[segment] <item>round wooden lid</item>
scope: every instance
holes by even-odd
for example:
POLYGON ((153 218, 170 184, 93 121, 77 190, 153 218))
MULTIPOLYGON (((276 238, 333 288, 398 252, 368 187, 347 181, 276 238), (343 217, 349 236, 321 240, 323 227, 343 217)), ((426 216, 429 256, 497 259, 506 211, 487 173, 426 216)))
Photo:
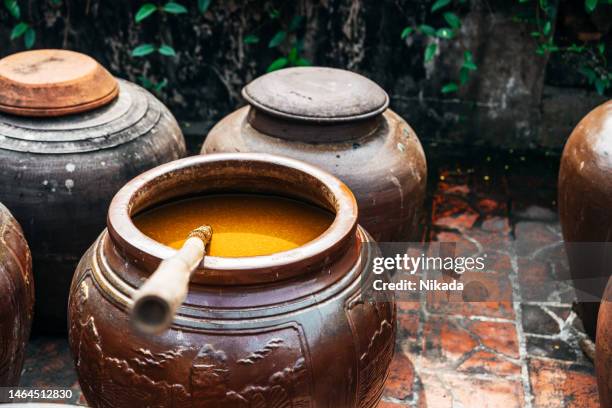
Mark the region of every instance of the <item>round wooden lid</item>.
POLYGON ((287 119, 315 122, 341 122, 364 119, 380 114, 388 107, 389 98, 386 92, 374 82, 358 74, 345 70, 321 67, 297 67, 280 70, 267 74, 256 79, 243 88, 242 95, 250 104, 268 114, 287 119))
POLYGON ((45 49, 16 53, 0 60, 0 111, 23 116, 60 116, 88 111, 109 103, 118 95, 119 89, 117 80, 93 58, 83 54, 66 50, 45 49))

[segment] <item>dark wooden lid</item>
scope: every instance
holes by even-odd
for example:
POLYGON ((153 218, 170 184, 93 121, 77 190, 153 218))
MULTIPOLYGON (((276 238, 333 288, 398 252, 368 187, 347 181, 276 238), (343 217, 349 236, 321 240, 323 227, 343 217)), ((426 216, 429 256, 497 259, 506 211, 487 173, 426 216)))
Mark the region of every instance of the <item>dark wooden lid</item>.
POLYGON ((119 87, 116 79, 94 59, 81 53, 65 50, 46 49, 16 53, 0 60, 0 111, 23 116, 59 116, 92 110, 110 102, 118 95, 119 87))
POLYGON ((345 70, 322 67, 298 67, 280 70, 267 74, 256 79, 243 88, 242 95, 252 106, 268 114, 286 119, 324 123, 342 122, 365 119, 381 114, 388 106, 389 98, 386 92, 374 82, 358 74, 345 70))

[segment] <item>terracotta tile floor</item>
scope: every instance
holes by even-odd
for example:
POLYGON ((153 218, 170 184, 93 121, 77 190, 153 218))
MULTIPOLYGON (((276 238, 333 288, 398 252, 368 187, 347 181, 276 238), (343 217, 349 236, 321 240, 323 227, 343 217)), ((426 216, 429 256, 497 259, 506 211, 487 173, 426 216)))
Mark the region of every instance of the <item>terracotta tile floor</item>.
MULTIPOLYGON (((424 236, 432 240, 460 242, 491 254, 487 276, 500 295, 495 301, 466 303, 444 302, 432 296, 421 295, 420 301, 398 303, 399 328, 397 350, 380 408, 422 407, 437 408, 498 408, 529 407, 546 408, 567 407, 586 408, 599 406, 593 366, 580 349, 579 343, 584 337, 580 323, 572 309, 573 292, 570 285, 562 281, 567 278, 567 268, 555 206, 557 158, 546 156, 527 157, 508 152, 501 154, 472 153, 468 159, 445 156, 439 159, 430 159, 430 190, 424 236), (558 278, 552 285, 550 277, 558 278)), ((31 341, 22 386, 61 385, 75 389, 74 402, 82 402, 65 340, 41 339, 31 341)))

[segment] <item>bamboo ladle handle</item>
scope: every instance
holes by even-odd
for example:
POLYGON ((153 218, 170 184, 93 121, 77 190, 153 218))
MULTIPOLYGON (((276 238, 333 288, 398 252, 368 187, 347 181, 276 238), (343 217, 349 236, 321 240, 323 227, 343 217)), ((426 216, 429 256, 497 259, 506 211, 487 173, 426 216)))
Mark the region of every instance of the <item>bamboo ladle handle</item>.
POLYGON ((201 226, 190 232, 186 241, 175 255, 162 261, 157 269, 143 285, 134 293, 131 311, 131 321, 136 329, 146 334, 158 334, 170 327, 176 311, 186 298, 191 275, 205 256, 205 246, 210 242, 212 235, 212 228, 208 226, 201 226))

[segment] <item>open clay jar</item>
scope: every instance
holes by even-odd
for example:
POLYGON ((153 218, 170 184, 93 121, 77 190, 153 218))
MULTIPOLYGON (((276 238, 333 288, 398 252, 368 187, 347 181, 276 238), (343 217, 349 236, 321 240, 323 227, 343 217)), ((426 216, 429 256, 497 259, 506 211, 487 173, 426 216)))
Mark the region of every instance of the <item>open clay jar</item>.
POLYGON ((137 404, 169 406, 195 405, 210 406, 301 406, 374 407, 380 399, 394 349, 396 321, 394 301, 380 302, 364 301, 361 296, 361 277, 374 248, 367 233, 357 225, 357 205, 349 189, 335 177, 308 164, 287 158, 262 154, 220 154, 187 158, 162 165, 135 178, 121 189, 110 205, 107 229, 83 257, 74 277, 69 304, 70 343, 82 388, 88 402, 94 406, 130 406, 137 404), (128 313, 134 293, 162 261, 177 251, 145 235, 134 223, 132 217, 159 206, 188 198, 232 193, 282 197, 317 206, 334 214, 332 223, 319 235, 295 248, 262 256, 228 257, 208 256, 192 275, 186 300, 178 310, 171 328, 159 336, 140 335, 132 330, 128 313))

